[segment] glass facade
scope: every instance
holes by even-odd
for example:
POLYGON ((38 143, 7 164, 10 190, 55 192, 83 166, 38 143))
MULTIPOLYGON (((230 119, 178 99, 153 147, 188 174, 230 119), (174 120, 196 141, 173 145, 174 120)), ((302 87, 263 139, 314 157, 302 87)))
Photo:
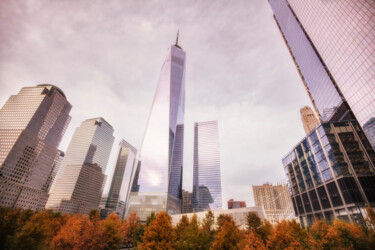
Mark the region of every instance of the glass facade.
POLYGON ((93 209, 98 208, 104 185, 104 177, 101 178, 105 171, 112 147, 114 139, 113 134, 114 131, 111 125, 102 118, 93 118, 82 122, 81 126, 76 129, 60 167, 49 193, 50 195, 46 205, 46 209, 51 209, 67 213, 86 213, 87 210, 78 209, 83 206, 89 206, 93 209), (95 169, 101 169, 100 173, 96 170, 95 180, 100 181, 95 183, 90 183, 96 187, 99 187, 100 191, 94 193, 91 200, 81 199, 82 195, 76 196, 77 188, 80 187, 79 193, 83 193, 86 187, 87 194, 92 192, 89 185, 86 186, 82 184, 88 181, 83 176, 93 177, 87 173, 88 169, 95 169))
POLYGON ((374 173, 375 153, 368 140, 358 123, 354 120, 351 121, 327 122, 322 124, 316 128, 297 145, 283 160, 284 169, 290 183, 291 189, 291 193, 296 215, 300 217, 301 222, 305 225, 310 225, 314 222, 314 217, 319 216, 331 221, 334 217, 352 221, 356 221, 361 218, 366 204, 371 204, 375 202, 375 177, 374 173))
POLYGON ((375 147, 375 141, 374 137, 375 125, 373 121, 375 116, 375 65, 374 61, 375 55, 375 46, 373 42, 375 38, 375 2, 370 0, 361 0, 357 1, 347 0, 338 1, 310 0, 305 1, 293 0, 269 0, 276 21, 312 100, 314 106, 324 121, 346 120, 351 118, 350 109, 366 134, 371 144, 375 147))
POLYGON ((143 222, 151 212, 166 211, 171 214, 180 213, 181 211, 182 164, 183 154, 183 134, 185 95, 185 61, 186 53, 177 44, 170 47, 163 65, 145 133, 136 170, 133 175, 134 177, 132 188, 129 198, 127 213, 136 212, 143 222))
POLYGON ((218 121, 209 121, 205 122, 195 123, 194 138, 194 158, 193 181, 193 206, 194 212, 204 211, 208 209, 214 210, 218 209, 222 209, 222 196, 221 185, 220 162, 219 136, 218 131, 218 121))
POLYGON ((35 87, 25 87, 16 95, 11 96, 0 111, 0 206, 16 207, 26 209, 43 209, 47 200, 51 179, 53 177, 60 154, 58 147, 64 133, 71 119, 69 115, 72 106, 67 100, 63 92, 56 86, 43 84, 35 87))
POLYGON ((124 140, 121 140, 119 147, 120 147, 116 164, 109 192, 107 196, 105 207, 110 212, 108 213, 114 212, 120 216, 122 220, 125 215, 125 206, 128 196, 131 178, 131 174, 133 171, 133 167, 135 162, 135 158, 137 151, 134 147, 124 140))

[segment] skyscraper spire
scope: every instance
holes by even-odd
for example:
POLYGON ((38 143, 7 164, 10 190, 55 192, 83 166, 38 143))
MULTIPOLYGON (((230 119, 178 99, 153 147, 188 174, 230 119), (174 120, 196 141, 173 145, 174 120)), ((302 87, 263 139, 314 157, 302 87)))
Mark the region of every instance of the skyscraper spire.
POLYGON ((182 49, 178 44, 179 34, 179 28, 177 32, 177 33, 175 46, 182 49))

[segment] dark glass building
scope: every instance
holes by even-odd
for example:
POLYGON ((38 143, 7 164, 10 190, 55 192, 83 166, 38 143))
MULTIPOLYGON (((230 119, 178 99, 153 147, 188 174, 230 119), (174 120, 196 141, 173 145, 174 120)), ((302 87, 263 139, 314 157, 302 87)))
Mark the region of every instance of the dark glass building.
POLYGON ((356 119, 364 130, 371 144, 375 147, 375 139, 372 133, 375 129, 375 123, 370 122, 375 116, 375 66, 374 62, 375 52, 375 1, 367 0, 359 0, 355 1, 349 0, 332 1, 318 0, 269 0, 277 24, 299 72, 317 113, 322 121, 335 121, 356 119))
POLYGON ((299 217, 300 221, 303 226, 309 226, 314 222, 315 218, 322 218, 331 221, 336 218, 362 223, 365 212, 364 208, 367 203, 375 207, 375 177, 374 173, 375 153, 363 131, 359 125, 354 119, 350 121, 330 122, 324 122, 310 133, 299 143, 294 148, 283 160, 284 170, 290 182, 290 188, 295 214, 299 217))

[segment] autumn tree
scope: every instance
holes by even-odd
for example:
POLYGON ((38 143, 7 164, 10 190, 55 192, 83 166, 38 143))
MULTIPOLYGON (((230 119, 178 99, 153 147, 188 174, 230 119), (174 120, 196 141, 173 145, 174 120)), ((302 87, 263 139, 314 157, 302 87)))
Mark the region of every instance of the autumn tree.
POLYGON ((96 216, 91 217, 91 221, 87 215, 76 214, 69 218, 69 219, 59 232, 53 239, 51 243, 52 248, 65 249, 104 249, 107 245, 103 236, 103 232, 98 222, 96 216))
POLYGON ((243 238, 243 234, 236 225, 232 217, 227 215, 222 215, 218 217, 218 224, 219 228, 217 232, 214 237, 214 240, 212 244, 211 249, 239 249, 241 241, 243 238))
POLYGON ((125 219, 123 220, 122 229, 124 244, 128 246, 132 246, 136 245, 134 243, 140 240, 141 236, 143 236, 143 226, 141 226, 140 222, 140 218, 137 216, 135 212, 133 212, 128 216, 127 220, 125 219), (139 228, 142 228, 142 233, 139 237, 139 228))
POLYGON ((175 236, 170 216, 164 211, 158 213, 155 218, 145 230, 144 235, 142 238, 142 242, 138 245, 138 249, 175 249, 175 236))
POLYGON ((251 231, 249 232, 248 232, 243 242, 241 243, 240 244, 240 249, 249 250, 265 250, 266 248, 265 244, 259 235, 258 235, 252 231, 251 231))
POLYGON ((188 215, 183 215, 180 220, 178 224, 177 224, 175 228, 176 236, 177 241, 179 241, 183 234, 185 230, 189 225, 190 224, 189 219, 187 216, 188 215))
POLYGON ((261 220, 257 213, 253 212, 249 212, 247 215, 247 224, 249 231, 253 231, 253 232, 257 233, 257 232, 261 225, 261 220))
POLYGON ((330 242, 328 238, 327 239, 327 234, 330 228, 330 226, 328 222, 324 220, 316 220, 313 225, 309 228, 309 233, 311 237, 310 242, 311 246, 315 249, 330 249, 330 242))
POLYGON ((294 220, 286 221, 288 220, 283 220, 277 224, 272 231, 271 235, 269 237, 267 246, 271 249, 309 249, 309 244, 308 235, 306 231, 302 229, 300 225, 294 220))
POLYGON ((105 241, 107 246, 105 247, 108 249, 118 249, 121 245, 123 240, 122 223, 118 215, 116 215, 113 211, 105 220, 101 221, 101 229, 102 227, 104 241, 105 241))
MULTIPOLYGON (((194 214, 189 222, 185 227, 184 230, 181 235, 177 242, 177 249, 209 249, 210 245, 210 242, 205 240, 208 238, 203 237, 201 237, 205 235, 202 235, 202 230, 199 225, 198 219, 196 214, 194 214)), ((186 223, 186 221, 185 221, 180 224, 186 223)))

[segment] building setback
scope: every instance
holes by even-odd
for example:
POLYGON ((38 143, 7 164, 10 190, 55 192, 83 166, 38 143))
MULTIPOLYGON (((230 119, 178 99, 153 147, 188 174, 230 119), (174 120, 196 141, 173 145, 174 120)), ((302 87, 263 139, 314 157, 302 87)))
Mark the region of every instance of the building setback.
POLYGON ((219 133, 218 135, 218 121, 209 121, 203 122, 195 123, 194 134, 194 158, 193 181, 193 206, 194 212, 201 212, 199 211, 222 209, 222 196, 221 185, 220 162, 219 133))
POLYGON ((182 213, 191 213, 193 212, 192 197, 192 193, 188 191, 184 190, 182 190, 182 213))
POLYGON ((295 212, 303 226, 309 226, 314 222, 315 218, 331 221, 335 218, 342 219, 353 222, 364 223, 365 211, 364 207, 368 204, 374 207, 375 203, 375 177, 374 173, 375 153, 368 140, 358 123, 354 119, 353 121, 331 122, 324 123, 316 128, 298 144, 288 155, 283 158, 283 163, 285 172, 290 182, 292 199, 295 212))
POLYGON ((124 219, 125 213, 126 204, 128 196, 133 168, 137 151, 131 144, 124 140, 121 140, 119 146, 119 151, 115 168, 112 179, 110 188, 109 193, 103 196, 102 200, 102 204, 103 208, 101 211, 101 216, 103 219, 113 212, 119 215, 121 219, 124 219))
POLYGON ((51 176, 55 170, 56 160, 59 156, 59 152, 58 147, 71 118, 69 114, 72 106, 67 100, 64 94, 58 87, 47 84, 43 84, 33 87, 23 87, 18 94, 11 96, 0 111, 0 206, 6 206, 15 208, 30 209, 43 209, 48 198, 48 192, 51 176))
POLYGON ((167 56, 162 67, 158 85, 155 95, 138 160, 137 167, 133 175, 133 182, 126 211, 127 215, 135 211, 142 221, 146 221, 146 218, 153 212, 166 211, 170 214, 181 214, 182 183, 183 141, 184 109, 185 101, 185 62, 186 54, 178 44, 178 36, 175 44, 168 49, 167 56))
POLYGON ((65 213, 79 213, 86 214, 92 209, 98 209, 104 185, 105 175, 104 175, 109 156, 111 151, 114 139, 112 126, 102 118, 95 118, 86 120, 77 128, 69 145, 54 182, 50 190, 50 195, 45 209, 51 209, 65 213))

